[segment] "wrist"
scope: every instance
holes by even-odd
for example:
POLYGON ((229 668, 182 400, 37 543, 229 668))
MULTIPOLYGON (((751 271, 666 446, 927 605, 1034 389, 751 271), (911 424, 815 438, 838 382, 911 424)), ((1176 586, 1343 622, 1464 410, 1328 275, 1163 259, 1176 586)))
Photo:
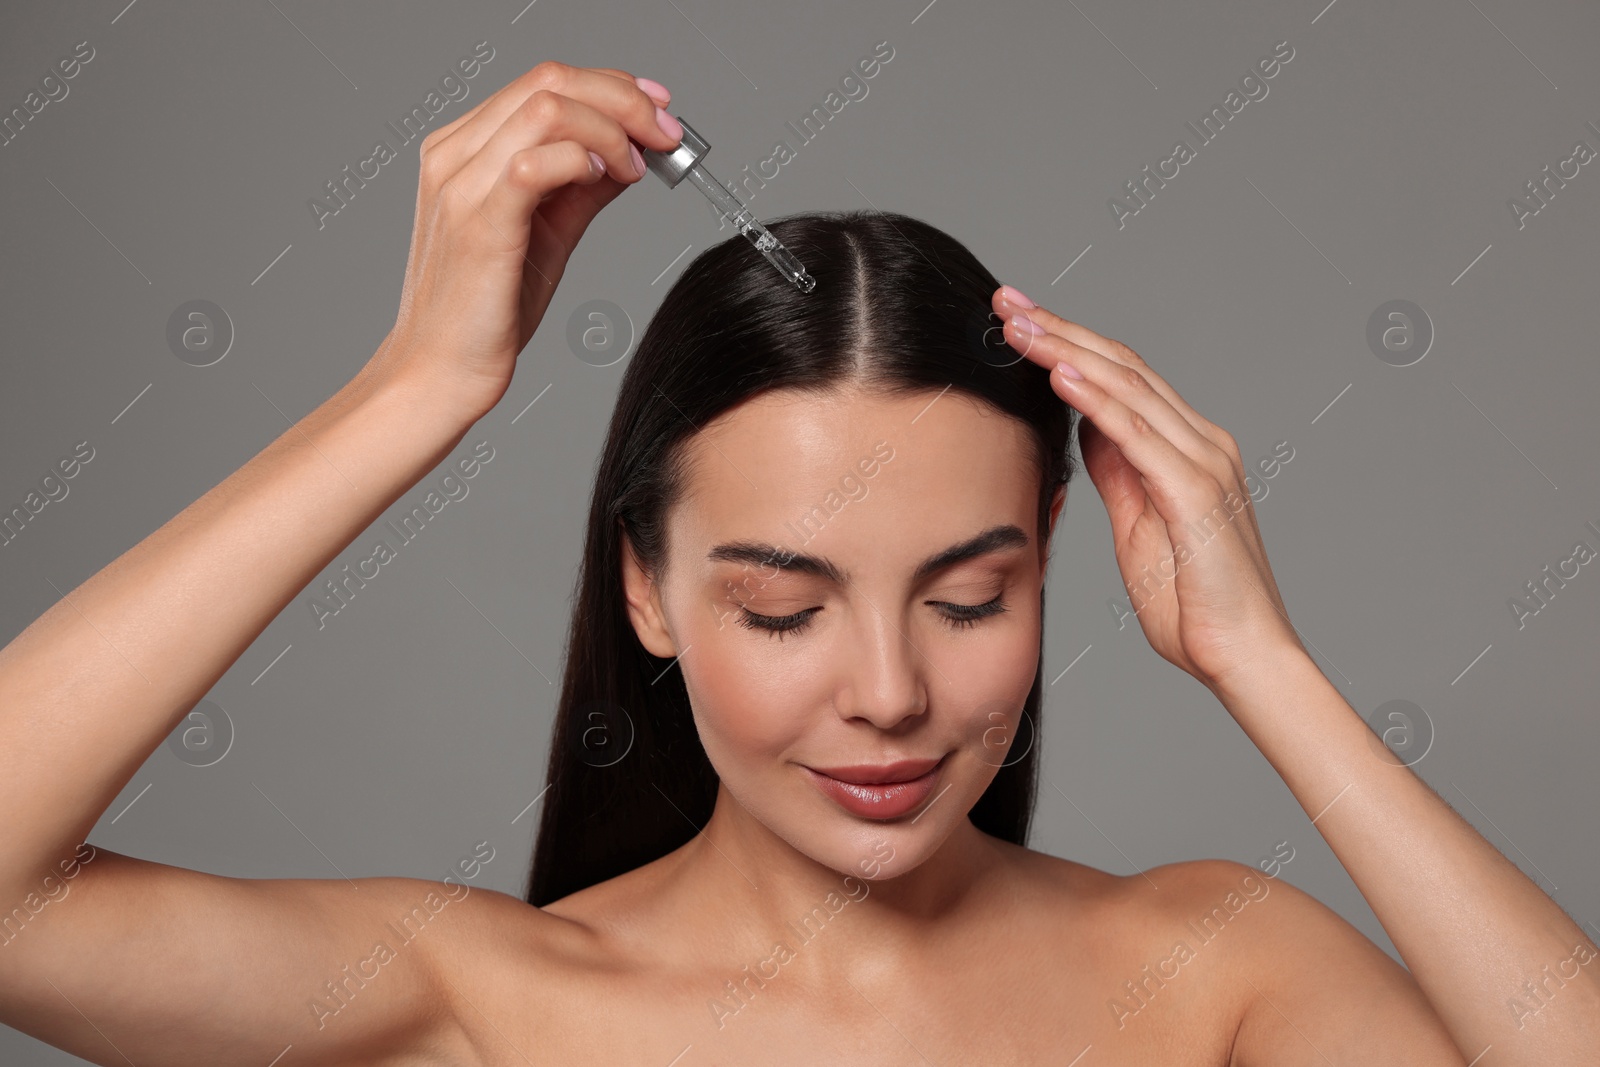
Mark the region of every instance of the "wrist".
POLYGON ((463 434, 492 409, 504 392, 489 397, 484 389, 468 389, 463 383, 443 381, 418 360, 405 358, 390 336, 343 390, 349 403, 362 404, 377 401, 385 406, 413 409, 424 426, 448 433, 463 434))
POLYGON ((1249 714, 1254 708, 1280 706, 1282 698, 1288 694, 1302 689, 1309 682, 1331 685, 1303 647, 1284 645, 1265 650, 1251 659, 1249 663, 1226 676, 1207 681, 1207 686, 1235 719, 1249 714))

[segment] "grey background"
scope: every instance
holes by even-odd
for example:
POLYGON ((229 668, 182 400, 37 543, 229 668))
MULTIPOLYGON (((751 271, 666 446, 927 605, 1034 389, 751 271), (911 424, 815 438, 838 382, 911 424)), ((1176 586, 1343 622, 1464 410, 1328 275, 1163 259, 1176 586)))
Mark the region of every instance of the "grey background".
MULTIPOLYGON (((662 3, 185 3, 117 0, 87 5, 8 4, 0 37, 0 111, 8 112, 81 39, 97 55, 0 155, 4 232, 0 302, 8 332, 0 408, 0 509, 8 510, 83 439, 96 455, 0 557, 3 640, 236 469, 355 374, 394 321, 418 172, 415 141, 319 231, 307 204, 484 39, 496 53, 441 125, 541 60, 623 68, 665 82, 680 113, 713 143, 709 167, 727 182, 789 140, 797 157, 748 202, 762 219, 803 209, 877 207, 923 217, 967 243, 1003 280, 1143 354, 1196 408, 1234 433, 1249 463, 1285 440, 1296 450, 1255 505, 1290 614, 1343 694, 1364 717, 1391 699, 1419 704, 1437 732, 1417 771, 1580 922, 1600 914, 1600 875, 1588 830, 1597 801, 1600 580, 1589 566, 1520 631, 1507 602, 1600 522, 1592 411, 1596 394, 1594 253, 1600 166, 1588 165, 1520 230, 1506 202, 1581 139, 1598 149, 1600 8, 1571 2, 1106 3, 662 3), (1401 369, 1379 359, 1365 341, 1369 315, 1394 298, 1418 303, 1438 333, 1425 359, 1401 369), (194 298, 224 307, 238 334, 224 360, 194 368, 168 349, 168 316, 194 298), (1211 144, 1186 130, 1285 38, 1296 54, 1211 144), (784 123, 797 122, 884 39, 895 55, 814 141, 800 146, 784 123), (1119 231, 1107 202, 1182 136, 1198 155, 1119 231)), ((449 462, 487 438, 497 455, 401 556, 320 631, 302 594, 209 693, 237 729, 227 756, 203 769, 158 749, 90 835, 101 847, 241 877, 441 876, 480 839, 497 849, 477 883, 520 895, 527 871, 571 591, 594 464, 624 362, 600 369, 573 356, 566 319, 585 300, 612 300, 641 330, 679 269, 721 234, 702 197, 648 178, 601 213, 579 249, 505 399, 462 441, 449 462)), ((1052 564, 1045 667, 1048 699, 1036 848, 1119 873, 1201 856, 1255 863, 1286 840, 1296 853, 1283 872, 1394 953, 1363 899, 1273 769, 1204 688, 1156 656, 1133 624, 1119 632, 1107 602, 1121 594, 1104 507, 1085 476, 1074 484, 1052 564)), ((45 1064, 81 1062, 13 1032, 0 1033, 0 1061, 45 1064)), ((442 468, 385 513, 417 505, 442 468)), ((361 536, 328 569, 359 558, 376 533, 361 536)))

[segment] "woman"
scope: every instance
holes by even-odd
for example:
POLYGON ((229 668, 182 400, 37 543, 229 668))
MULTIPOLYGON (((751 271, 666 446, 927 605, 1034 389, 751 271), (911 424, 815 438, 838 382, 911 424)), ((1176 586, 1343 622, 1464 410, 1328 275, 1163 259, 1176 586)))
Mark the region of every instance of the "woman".
POLYGON ((19 930, 0 950, 0 1020, 98 1064, 858 1063, 1571 1064, 1594 1061, 1600 1029, 1594 948, 1565 914, 1382 747, 1315 668, 1286 618, 1245 493, 1238 449, 1127 347, 1035 306, 938 230, 898 215, 801 215, 773 225, 819 282, 799 294, 738 238, 703 253, 665 299, 626 373, 596 487, 529 900, 407 878, 239 881, 76 845, 173 726, 302 587, 499 401, 588 221, 644 171, 637 146, 669 150, 679 138, 661 85, 621 71, 541 64, 424 141, 414 240, 396 327, 353 381, 228 479, 50 609, 0 653, 0 793, 9 826, 0 844, 0 900, 33 901, 46 881, 72 889, 49 907, 11 909, 19 930), (1170 569, 1141 595, 1137 620, 1157 653, 1206 684, 1284 777, 1391 934, 1408 972, 1310 896, 1231 861, 1180 862, 1122 878, 1025 849, 1036 749, 1013 740, 1040 720, 1042 599, 1049 536, 1064 501, 1074 411, 1087 470, 1109 511, 1124 581, 1170 569), (433 916, 426 937, 390 945, 397 916, 433 916))

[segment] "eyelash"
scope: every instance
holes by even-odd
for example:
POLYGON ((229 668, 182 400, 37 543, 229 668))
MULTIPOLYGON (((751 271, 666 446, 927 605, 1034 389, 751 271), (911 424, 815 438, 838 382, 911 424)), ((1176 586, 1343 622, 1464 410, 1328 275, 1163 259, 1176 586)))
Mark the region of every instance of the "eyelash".
MULTIPOLYGON (((742 607, 737 622, 746 628, 766 631, 771 636, 776 635, 781 642, 784 633, 797 634, 806 628, 819 608, 813 608, 785 616, 777 617, 761 615, 742 607)), ((952 629, 959 630, 974 626, 980 619, 993 616, 1008 610, 1004 604, 1002 594, 983 604, 965 605, 933 601, 936 606, 954 610, 955 614, 941 613, 941 617, 952 629)))

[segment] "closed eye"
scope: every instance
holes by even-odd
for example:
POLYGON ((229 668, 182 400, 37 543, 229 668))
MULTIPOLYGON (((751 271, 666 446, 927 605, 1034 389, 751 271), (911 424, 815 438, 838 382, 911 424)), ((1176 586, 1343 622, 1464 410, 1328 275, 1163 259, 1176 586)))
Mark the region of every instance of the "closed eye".
MULTIPOLYGON (((783 616, 762 615, 741 607, 737 622, 745 628, 763 630, 782 638, 783 634, 797 634, 805 629, 820 608, 811 608, 783 616)), ((969 605, 938 601, 925 602, 939 609, 940 617, 953 629, 964 629, 975 625, 981 619, 993 616, 1008 610, 1003 602, 1003 593, 983 604, 969 605)))
POLYGON ((738 618, 739 624, 747 628, 763 630, 778 636, 780 640, 785 633, 797 633, 805 628, 809 623, 811 618, 821 608, 812 608, 784 616, 768 616, 752 612, 745 608, 741 608, 738 618))
POLYGON ((973 626, 980 619, 998 614, 1007 610, 1002 599, 1002 595, 998 595, 993 599, 980 605, 966 605, 933 601, 928 602, 944 609, 943 616, 952 627, 959 629, 973 626))

